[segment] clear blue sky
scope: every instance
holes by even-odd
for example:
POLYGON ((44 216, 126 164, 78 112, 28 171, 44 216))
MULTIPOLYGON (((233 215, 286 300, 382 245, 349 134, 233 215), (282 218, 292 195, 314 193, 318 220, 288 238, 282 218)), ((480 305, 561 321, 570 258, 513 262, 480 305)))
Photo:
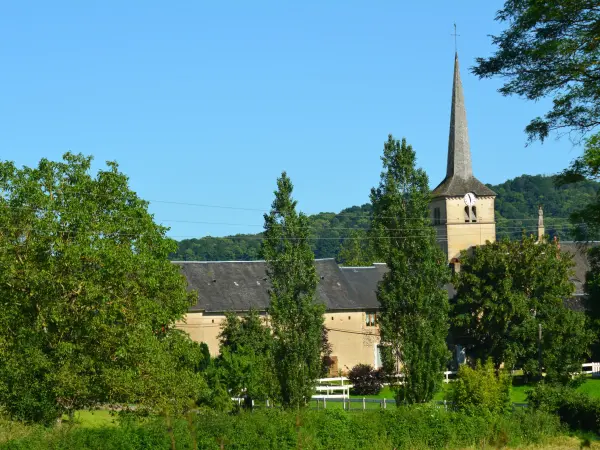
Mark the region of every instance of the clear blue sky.
MULTIPOLYGON (((453 21, 458 22, 459 47, 475 174, 482 182, 497 183, 522 174, 557 173, 580 153, 567 139, 527 147, 523 129, 531 118, 546 111, 549 103, 532 103, 498 94, 499 80, 479 80, 468 72, 476 57, 489 55, 492 49, 488 35, 501 30, 493 18, 503 2, 474 0, 418 2, 378 1, 236 1, 31 1, 4 1, 0 10, 0 129, 1 157, 23 165, 35 165, 40 158, 59 159, 66 150, 94 155, 97 168, 107 160, 117 160, 141 198, 268 210, 277 177, 284 169, 291 175, 300 209, 307 213, 334 211, 367 202, 369 189, 378 182, 383 144, 388 133, 407 138, 416 150, 419 164, 427 170, 433 188, 445 173, 454 50, 453 21)), ((151 209, 158 221, 171 226, 172 237, 218 235, 261 231, 261 212, 194 207, 152 202, 151 209), (174 220, 242 224, 237 226, 178 222, 174 220)))

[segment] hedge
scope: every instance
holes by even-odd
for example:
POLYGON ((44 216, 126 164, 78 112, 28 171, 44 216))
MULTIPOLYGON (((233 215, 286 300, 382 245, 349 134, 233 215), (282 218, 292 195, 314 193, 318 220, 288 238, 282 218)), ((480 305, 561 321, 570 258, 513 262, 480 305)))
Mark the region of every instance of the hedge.
MULTIPOLYGON (((558 418, 542 411, 516 411, 512 414, 483 418, 450 411, 428 405, 422 406, 402 407, 387 411, 349 412, 338 410, 288 412, 274 409, 228 415, 209 411, 199 413, 191 426, 184 420, 176 421, 172 427, 177 449, 194 449, 193 440, 199 449, 219 449, 222 444, 224 449, 325 449, 329 450, 355 448, 376 449, 461 448, 486 445, 515 445, 538 444, 562 432, 558 418)), ((48 429, 38 428, 29 436, 0 444, 1 450, 65 450, 75 448, 85 450, 134 450, 171 449, 171 439, 164 422, 160 418, 147 421, 123 423, 119 426, 99 428, 67 427, 48 429)))

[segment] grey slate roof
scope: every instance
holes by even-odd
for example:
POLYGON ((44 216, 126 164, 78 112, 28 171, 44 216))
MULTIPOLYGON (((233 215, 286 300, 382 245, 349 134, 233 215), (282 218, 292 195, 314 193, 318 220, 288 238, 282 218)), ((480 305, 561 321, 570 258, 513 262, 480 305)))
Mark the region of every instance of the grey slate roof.
MULTIPOLYGON (((188 288, 198 291, 198 301, 190 310, 199 310, 211 313, 230 311, 246 311, 252 308, 264 310, 269 306, 268 283, 265 261, 252 261, 248 262, 173 262, 181 267, 182 271, 188 282, 188 288)), ((334 259, 315 260, 319 281, 317 291, 317 298, 324 303, 329 311, 342 310, 358 310, 379 309, 379 304, 376 297, 378 283, 387 271, 387 265, 380 263, 367 267, 339 267, 334 259)), ((575 295, 570 299, 565 300, 565 304, 571 309, 582 310, 585 278, 589 265, 586 252, 593 243, 587 244, 572 242, 561 242, 561 251, 572 254, 575 265, 572 280, 575 286, 575 295)), ((456 294, 452 285, 446 285, 446 289, 450 298, 456 294)))
MULTIPOLYGON (((262 310, 266 309, 269 303, 268 289, 269 285, 264 261, 252 261, 248 262, 173 262, 182 268, 182 272, 187 279, 189 288, 198 291, 198 301, 190 310, 202 310, 207 312, 240 311, 246 311, 252 308, 262 310)), ((351 284, 333 258, 332 259, 314 260, 319 278, 317 290, 317 298, 326 305, 328 310, 357 310, 374 308, 378 307, 374 292, 376 288, 378 277, 371 277, 361 285, 360 279, 351 284), (374 295, 365 295, 371 287, 374 295), (356 285, 362 294, 357 293, 356 285)))
POLYGON ((473 176, 465 103, 460 74, 458 55, 455 53, 454 75, 452 92, 451 113, 448 149, 447 172, 445 179, 432 191, 434 197, 462 196, 470 191, 478 196, 495 196, 496 194, 473 176))
MULTIPOLYGON (((264 310, 269 306, 268 283, 265 261, 232 262, 173 262, 179 265, 188 282, 188 289, 198 291, 198 299, 195 305, 190 308, 191 311, 204 311, 210 313, 229 311, 246 311, 250 309, 264 310)), ((330 311, 343 310, 360 310, 379 309, 379 304, 376 295, 378 283, 387 271, 387 266, 381 262, 367 267, 339 267, 334 259, 315 260, 319 281, 317 289, 317 297, 330 311)), ((454 296, 453 287, 449 285, 445 287, 450 297, 454 296)))
POLYGON ((587 251, 591 246, 597 244, 591 243, 567 242, 562 241, 560 244, 561 251, 573 255, 573 261, 575 264, 574 269, 574 274, 571 280, 575 286, 575 296, 584 295, 584 288, 586 273, 589 269, 589 262, 587 256, 587 251))

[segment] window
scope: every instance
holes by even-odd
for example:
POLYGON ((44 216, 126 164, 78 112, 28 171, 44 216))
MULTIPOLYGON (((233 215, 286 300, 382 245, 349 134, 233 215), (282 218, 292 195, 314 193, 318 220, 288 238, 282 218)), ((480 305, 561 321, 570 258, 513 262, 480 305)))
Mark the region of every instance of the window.
POLYGON ((439 207, 435 208, 434 209, 434 225, 440 225, 441 223, 441 212, 439 207))
POLYGON ((383 365, 382 361, 381 350, 382 346, 378 344, 375 344, 375 361, 374 368, 377 369, 381 368, 383 365))
POLYGON ((477 213, 476 206, 468 207, 470 206, 465 206, 464 211, 464 217, 465 223, 473 222, 477 222, 477 213))
POLYGON ((376 326, 376 313, 374 312, 367 312, 366 315, 366 323, 365 321, 366 327, 372 327, 376 326))

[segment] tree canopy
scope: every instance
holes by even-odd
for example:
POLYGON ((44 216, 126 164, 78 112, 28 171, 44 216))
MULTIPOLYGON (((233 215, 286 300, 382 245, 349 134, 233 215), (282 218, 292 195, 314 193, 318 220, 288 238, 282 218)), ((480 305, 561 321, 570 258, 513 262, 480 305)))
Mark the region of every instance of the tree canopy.
POLYGON ((502 9, 497 13, 496 20, 509 25, 500 35, 492 36, 492 42, 496 47, 495 53, 489 58, 477 57, 477 64, 473 69, 474 73, 483 78, 499 76, 507 80, 500 90, 503 95, 518 95, 535 101, 548 96, 553 96, 553 108, 543 117, 534 118, 525 129, 531 139, 544 139, 554 130, 574 131, 582 134, 591 131, 600 124, 600 105, 597 100, 600 93, 600 10, 596 0, 549 1, 527 0, 506 0, 502 9))
POLYGON ((586 326, 584 314, 567 309, 564 303, 573 293, 574 287, 570 280, 573 264, 571 255, 561 252, 556 241, 539 243, 536 237, 524 235, 521 240, 510 241, 506 239, 475 248, 471 253, 462 251, 460 271, 452 281, 456 290, 451 312, 452 328, 451 335, 457 344, 462 345, 473 358, 485 361, 490 357, 498 368, 502 363, 507 369, 520 368, 530 378, 540 376, 540 363, 550 379, 565 381, 570 379, 570 374, 579 372, 593 338, 586 326), (540 325, 542 333, 541 342, 539 338, 540 325))
MULTIPOLYGON (((548 97, 552 98, 553 108, 542 117, 535 117, 525 128, 530 140, 547 138, 552 131, 559 135, 568 134, 575 143, 584 143, 583 155, 575 159, 569 168, 562 172, 557 181, 562 184, 585 180, 597 180, 600 174, 600 135, 597 131, 600 120, 600 11, 597 0, 580 0, 545 2, 534 0, 506 0, 503 9, 497 12, 496 20, 507 24, 507 28, 499 35, 491 37, 497 51, 491 57, 478 59, 473 72, 483 78, 498 76, 506 81, 499 91, 505 95, 517 95, 530 100, 537 100, 548 97)), ((573 214, 578 239, 597 239, 600 234, 600 197, 587 204, 581 204, 578 211, 573 214)))
POLYGON ((277 188, 270 212, 264 215, 264 233, 263 252, 267 266, 267 273, 270 283, 270 301, 269 312, 273 334, 273 350, 276 363, 275 368, 280 388, 280 398, 284 406, 297 408, 305 405, 312 395, 316 381, 322 370, 321 354, 323 350, 324 304, 317 303, 316 294, 318 279, 314 262, 314 255, 309 244, 310 232, 308 219, 304 214, 296 212, 296 202, 292 197, 293 185, 284 171, 277 181, 277 188))
POLYGON ((270 330, 257 311, 252 310, 240 318, 235 312, 228 312, 219 336, 220 342, 220 355, 214 362, 217 368, 219 378, 232 397, 246 397, 248 401, 272 399, 276 398, 278 389, 275 373, 275 362, 273 356, 273 341, 270 330))
POLYGON ((373 220, 370 234, 374 241, 375 253, 383 257, 389 269, 378 286, 377 296, 380 306, 378 321, 385 362, 388 370, 394 373, 398 367, 404 376, 402 385, 395 385, 397 400, 412 403, 429 401, 442 384, 442 373, 450 357, 446 342, 448 330, 448 295, 443 286, 450 280, 446 257, 436 241, 436 233, 431 224, 429 206, 431 200, 427 175, 422 169, 416 167, 416 154, 406 140, 398 141, 389 134, 382 157, 383 167, 379 185, 371 190, 371 199, 373 206, 373 220))
POLYGON ((182 408, 201 394, 204 384, 199 372, 205 354, 202 347, 174 328, 194 299, 194 294, 186 292, 186 281, 167 256, 176 249, 176 243, 165 236, 167 229, 155 224, 145 202, 129 189, 127 177, 118 171, 117 163, 110 163, 94 177, 90 175, 91 158, 67 153, 60 163, 41 159, 37 167, 18 168, 11 162, 0 162, 0 403, 14 418, 50 423, 63 414, 105 403, 137 403, 139 409, 182 408))

